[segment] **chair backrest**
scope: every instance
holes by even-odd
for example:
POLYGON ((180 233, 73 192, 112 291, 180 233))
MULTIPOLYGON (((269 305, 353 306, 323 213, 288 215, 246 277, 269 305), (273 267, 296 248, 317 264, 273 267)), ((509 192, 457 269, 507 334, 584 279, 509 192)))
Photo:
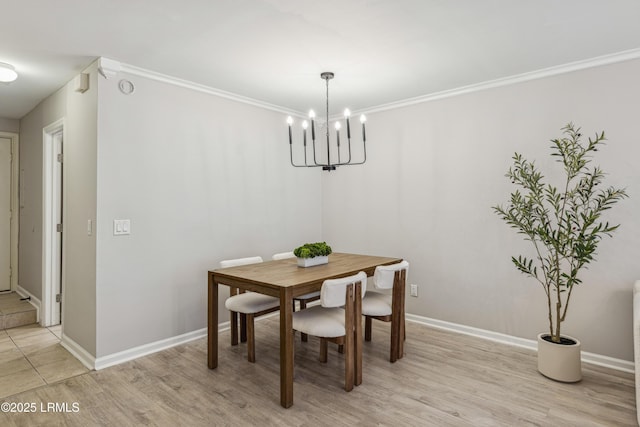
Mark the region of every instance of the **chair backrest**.
POLYGON ((220 267, 223 268, 232 267, 251 264, 260 263, 264 260, 259 256, 255 256, 253 257, 249 257, 237 259, 226 260, 220 261, 220 267))
POLYGON ((295 256, 293 252, 285 252, 281 253, 277 253, 272 256, 272 259, 275 260, 280 260, 290 258, 294 258, 295 256))
POLYGON ((362 297, 364 297, 366 290, 367 277, 365 273, 361 271, 358 274, 342 278, 325 280, 322 285, 320 299, 322 307, 340 307, 346 305, 346 289, 348 285, 358 282, 362 283, 361 287, 362 297))
POLYGON ((393 288, 395 273, 401 270, 408 270, 409 264, 405 259, 401 262, 396 264, 385 266, 380 266, 376 267, 374 274, 373 284, 376 289, 391 289, 393 288))

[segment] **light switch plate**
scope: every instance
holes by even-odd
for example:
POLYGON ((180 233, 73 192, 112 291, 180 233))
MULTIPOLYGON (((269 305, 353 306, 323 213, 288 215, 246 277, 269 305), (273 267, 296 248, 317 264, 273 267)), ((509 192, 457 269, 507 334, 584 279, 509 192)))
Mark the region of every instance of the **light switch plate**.
POLYGON ((131 230, 130 223, 130 219, 114 219, 114 225, 113 234, 116 235, 129 235, 131 230))

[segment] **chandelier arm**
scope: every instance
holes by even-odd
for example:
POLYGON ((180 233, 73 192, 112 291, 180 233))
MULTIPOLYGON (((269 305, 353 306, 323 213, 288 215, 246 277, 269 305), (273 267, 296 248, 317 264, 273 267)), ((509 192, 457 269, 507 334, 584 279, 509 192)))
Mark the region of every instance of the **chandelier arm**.
POLYGON ((293 160, 292 147, 291 143, 290 146, 290 155, 291 165, 295 167, 309 167, 306 165, 306 161, 304 165, 296 165, 293 160))
POLYGON ((351 157, 352 159, 351 152, 351 145, 350 138, 348 138, 348 159, 346 163, 349 164, 351 163, 351 157))
POLYGON ((365 163, 367 158, 366 151, 366 140, 363 140, 363 160, 359 162, 351 162, 351 157, 350 155, 349 162, 334 164, 335 166, 354 165, 360 165, 365 163))

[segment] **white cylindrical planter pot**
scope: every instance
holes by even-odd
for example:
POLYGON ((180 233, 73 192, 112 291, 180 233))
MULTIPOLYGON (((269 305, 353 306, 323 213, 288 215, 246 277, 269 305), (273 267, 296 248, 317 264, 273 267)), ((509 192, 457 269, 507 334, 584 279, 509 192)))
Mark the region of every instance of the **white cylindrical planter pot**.
POLYGON ((581 344, 577 339, 567 336, 562 336, 562 338, 566 338, 575 342, 575 344, 559 344, 544 340, 542 336, 549 336, 549 333, 542 333, 538 335, 538 371, 545 376, 551 379, 562 382, 577 382, 582 379, 581 368, 581 344))

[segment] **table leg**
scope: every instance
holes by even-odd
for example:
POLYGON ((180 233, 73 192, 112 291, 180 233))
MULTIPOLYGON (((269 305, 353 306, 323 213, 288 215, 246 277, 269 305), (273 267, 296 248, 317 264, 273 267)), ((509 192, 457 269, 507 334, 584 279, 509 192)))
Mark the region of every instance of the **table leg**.
POLYGON ((400 317, 398 327, 398 359, 403 358, 404 354, 404 344, 406 332, 405 329, 405 306, 406 284, 406 270, 403 270, 401 275, 400 298, 401 304, 400 317))
POLYGON ((282 288, 280 292, 280 376, 281 374, 280 384, 281 406, 288 408, 293 405, 293 382, 294 360, 294 348, 292 323, 293 303, 291 288, 282 288))
POLYGON ((207 324, 208 330, 208 367, 212 369, 216 368, 218 363, 218 285, 215 281, 213 275, 210 271, 208 274, 208 320, 207 324))
POLYGON ((362 324, 362 311, 361 304, 362 294, 361 283, 357 281, 354 298, 354 377, 354 385, 359 386, 362 382, 362 353, 363 347, 362 324))

